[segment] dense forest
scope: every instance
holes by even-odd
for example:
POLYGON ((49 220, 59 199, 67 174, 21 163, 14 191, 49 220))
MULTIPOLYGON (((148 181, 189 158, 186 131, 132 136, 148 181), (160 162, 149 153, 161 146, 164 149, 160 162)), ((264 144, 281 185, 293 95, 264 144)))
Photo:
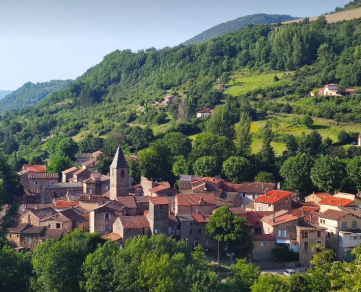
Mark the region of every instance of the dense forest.
POLYGON ((25 83, 24 85, 15 91, 6 93, 6 98, 2 98, 0 93, 0 109, 0 113, 7 111, 9 112, 21 109, 26 106, 32 106, 36 104, 45 98, 51 93, 55 91, 63 89, 70 84, 73 80, 64 80, 66 81, 58 80, 53 80, 49 82, 38 83, 34 84, 30 82, 25 83))
POLYGON ((234 20, 223 23, 215 26, 207 30, 184 42, 183 45, 198 44, 209 40, 243 28, 250 24, 258 25, 261 24, 270 24, 282 22, 301 18, 299 17, 294 17, 287 15, 280 15, 258 14, 253 14, 255 15, 250 15, 238 18, 234 20))

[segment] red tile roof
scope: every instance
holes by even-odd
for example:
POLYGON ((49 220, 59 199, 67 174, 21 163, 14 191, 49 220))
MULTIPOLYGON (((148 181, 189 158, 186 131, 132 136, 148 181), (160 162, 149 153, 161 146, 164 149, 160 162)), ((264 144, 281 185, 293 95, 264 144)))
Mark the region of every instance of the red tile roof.
POLYGON ((103 200, 104 198, 104 197, 100 195, 96 195, 84 194, 86 195, 82 195, 79 197, 79 201, 85 201, 98 202, 103 200))
POLYGON ((102 237, 103 239, 113 241, 111 242, 117 241, 122 239, 123 238, 119 235, 115 233, 110 233, 108 234, 107 234, 102 237))
POLYGON ((117 201, 125 206, 126 208, 131 209, 137 209, 137 206, 135 202, 134 196, 126 196, 122 197, 117 197, 117 201))
POLYGON ((246 211, 244 207, 235 207, 233 208, 229 208, 231 212, 235 215, 246 215, 246 211))
POLYGON ((210 216, 207 216, 199 214, 192 213, 189 215, 191 215, 194 221, 194 222, 199 223, 205 223, 209 222, 210 216))
POLYGON ((135 189, 143 187, 141 185, 141 184, 138 184, 131 186, 135 189))
POLYGON ((169 203, 169 201, 164 197, 150 197, 149 200, 153 205, 168 205, 169 203))
POLYGON ((329 193, 313 193, 315 194, 310 194, 315 196, 322 200, 326 198, 331 196, 331 194, 329 193))
POLYGON ((259 223, 263 217, 270 215, 274 212, 271 211, 248 211, 250 212, 246 212, 246 220, 248 221, 249 225, 254 225, 255 223, 259 223))
POLYGON ((306 221, 317 224, 319 223, 318 221, 319 217, 319 213, 317 212, 311 212, 307 214, 303 219, 306 221))
POLYGON ((55 205, 54 203, 52 206, 54 208, 63 208, 65 209, 76 206, 79 206, 79 202, 64 201, 58 200, 55 205))
POLYGON ((354 203, 354 201, 349 199, 333 197, 328 197, 318 202, 321 204, 337 206, 341 206, 342 207, 347 206, 353 203, 354 203))
POLYGON ((81 169, 77 171, 72 175, 78 175, 84 172, 90 172, 86 169, 81 169))
POLYGON ((251 237, 252 241, 273 241, 276 239, 270 234, 252 234, 251 237))
POLYGON ((79 169, 77 167, 73 167, 71 168, 70 168, 61 172, 64 174, 66 174, 77 171, 79 169))
POLYGON ((92 158, 94 159, 91 159, 82 163, 83 166, 87 167, 88 166, 95 165, 97 160, 95 159, 97 158, 92 158))
POLYGON ((199 206, 201 201, 205 202, 204 203, 204 205, 216 205, 216 197, 212 195, 176 195, 176 201, 179 206, 199 206))
POLYGON ((46 165, 24 165, 23 168, 25 170, 29 173, 46 173, 46 165))
POLYGON ((266 222, 268 224, 272 226, 275 226, 286 223, 298 220, 298 217, 292 216, 288 214, 284 214, 284 215, 277 217, 273 220, 273 219, 266 222))
POLYGON ((212 110, 210 109, 204 109, 206 110, 197 111, 197 113, 212 113, 212 110))
MULTIPOLYGON (((273 183, 256 183, 244 182, 246 183, 240 184, 236 187, 235 186, 236 191, 241 193, 258 194, 264 194, 267 192, 274 190, 276 187, 277 186, 273 183)), ((228 183, 227 183, 227 185, 232 185, 228 183)))
POLYGON ((349 214, 348 212, 335 210, 329 209, 324 212, 319 214, 319 218, 323 218, 333 220, 338 220, 344 217, 349 214))
POLYGON ((292 211, 291 213, 290 211, 290 215, 298 217, 303 217, 309 213, 312 212, 318 211, 321 208, 317 207, 312 207, 304 206, 300 208, 292 211))
POLYGON ((42 179, 46 178, 51 179, 58 179, 59 177, 58 173, 29 173, 28 176, 30 179, 42 179))
POLYGON ((254 202, 272 204, 274 204, 286 198, 287 198, 293 194, 292 192, 286 191, 275 190, 268 192, 266 195, 258 197, 258 198, 254 200, 254 202))
POLYGON ((146 216, 128 216, 124 217, 119 217, 124 229, 133 229, 148 228, 150 227, 149 222, 146 216))
POLYGON ((149 191, 155 193, 161 192, 167 190, 171 189, 170 188, 169 186, 160 185, 158 186, 157 186, 153 188, 149 189, 149 191))
POLYGON ((176 216, 172 214, 169 214, 168 219, 169 219, 168 222, 169 220, 169 225, 172 226, 178 225, 179 221, 178 223, 178 220, 176 216))

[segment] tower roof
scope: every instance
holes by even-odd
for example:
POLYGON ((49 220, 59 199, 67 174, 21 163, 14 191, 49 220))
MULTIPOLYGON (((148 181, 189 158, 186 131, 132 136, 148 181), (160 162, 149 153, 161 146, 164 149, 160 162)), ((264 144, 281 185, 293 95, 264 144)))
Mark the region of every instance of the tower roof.
POLYGON ((123 153, 120 147, 118 147, 118 148, 115 155, 112 163, 110 167, 110 168, 114 169, 125 168, 129 168, 129 167, 127 163, 123 153))

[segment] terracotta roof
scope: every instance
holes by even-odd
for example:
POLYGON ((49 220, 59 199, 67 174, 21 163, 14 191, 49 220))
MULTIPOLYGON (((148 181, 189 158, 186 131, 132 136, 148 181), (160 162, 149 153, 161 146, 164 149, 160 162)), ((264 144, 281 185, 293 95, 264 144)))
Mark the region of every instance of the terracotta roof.
POLYGON ((61 237, 66 235, 68 233, 64 230, 58 229, 53 229, 45 228, 44 232, 41 234, 40 239, 52 239, 59 240, 61 237))
POLYGON ((146 216, 127 216, 123 217, 119 217, 124 229, 133 229, 148 228, 150 227, 149 222, 146 216))
POLYGON ((284 214, 284 215, 277 217, 273 220, 273 219, 266 222, 268 224, 272 226, 275 226, 286 223, 298 220, 298 217, 292 216, 288 214, 284 214))
POLYGON ((103 200, 104 198, 104 197, 100 195, 96 195, 84 194, 86 195, 82 195, 79 197, 79 201, 86 201, 99 202, 103 200))
POLYGON ((313 195, 317 197, 322 200, 326 198, 331 196, 331 194, 327 193, 315 193, 310 195, 313 195))
POLYGON ((337 206, 342 206, 340 207, 347 206, 354 203, 354 201, 349 199, 333 197, 329 197, 324 199, 319 202, 321 204, 337 206))
POLYGON ((273 219, 274 218, 276 218, 289 213, 287 210, 282 210, 275 212, 271 212, 271 214, 269 215, 267 215, 263 218, 262 219, 263 222, 266 222, 273 219))
POLYGON ((256 194, 264 194, 267 192, 274 190, 276 187, 277 186, 273 183, 253 183, 245 182, 247 183, 243 183, 239 189, 239 192, 243 193, 256 194))
POLYGON ((153 205, 168 205, 169 203, 169 202, 166 198, 162 197, 150 197, 149 200, 153 205))
POLYGON ((199 223, 205 223, 209 222, 210 216, 208 215, 209 216, 198 214, 192 213, 189 215, 191 215, 194 221, 194 222, 199 223))
POLYGON ((74 172, 78 170, 78 168, 76 167, 72 167, 66 170, 62 171, 63 174, 66 174, 74 172))
POLYGON ((246 213, 246 220, 248 221, 249 225, 253 225, 261 222, 261 219, 274 213, 271 211, 249 211, 247 212, 246 213))
POLYGON ((121 240, 122 238, 121 236, 115 233, 111 233, 107 234, 102 237, 103 239, 112 241, 112 242, 121 240))
POLYGON ((268 192, 266 195, 262 196, 259 197, 254 200, 254 202, 272 204, 274 204, 286 198, 287 198, 293 194, 292 192, 286 191, 275 190, 268 192))
POLYGON ((344 217, 349 214, 348 212, 335 210, 329 209, 324 212, 319 214, 319 218, 323 218, 333 220, 338 220, 344 217))
POLYGON ((168 222, 169 220, 169 225, 172 226, 178 225, 179 221, 178 223, 178 220, 176 216, 172 214, 169 214, 168 219, 169 219, 168 222))
POLYGON ((28 227, 29 224, 25 223, 14 222, 13 225, 12 223, 8 229, 8 232, 11 233, 19 233, 28 227))
POLYGON ((291 213, 290 211, 290 215, 298 217, 303 217, 309 213, 312 212, 318 211, 321 208, 317 207, 312 207, 304 206, 300 208, 292 211, 291 213))
POLYGON ((145 215, 149 214, 149 210, 144 210, 143 214, 145 215))
POLYGON ((103 176, 101 178, 102 183, 104 181, 110 180, 110 177, 107 175, 103 176))
POLYGON ((204 109, 206 110, 197 111, 197 113, 212 113, 212 110, 210 109, 204 109))
POLYGON ((84 172, 90 172, 86 169, 80 169, 73 174, 74 175, 78 175, 84 172))
POLYGON ((53 215, 57 213, 57 211, 52 208, 44 208, 42 209, 34 209, 30 210, 34 215, 40 219, 44 219, 45 218, 53 215))
POLYGON ((345 207, 341 208, 341 210, 355 215, 359 217, 361 217, 361 209, 357 207, 345 207))
POLYGON ((173 95, 167 95, 169 96, 165 96, 164 99, 169 99, 175 96, 173 95))
POLYGON ((82 163, 82 165, 86 167, 92 165, 96 164, 96 158, 95 158, 88 160, 82 163))
POLYGON ((58 200, 57 200, 56 204, 53 204, 52 208, 63 208, 65 209, 70 208, 75 206, 79 206, 79 202, 64 201, 58 200))
POLYGON ((214 198, 216 199, 216 206, 218 207, 225 206, 232 207, 233 205, 233 203, 231 202, 218 197, 214 198))
POLYGON ((221 198, 225 200, 230 202, 234 202, 234 200, 235 200, 239 197, 241 196, 237 193, 239 192, 223 192, 221 196, 221 198))
POLYGON ((141 185, 141 184, 138 184, 131 186, 135 189, 143 187, 141 185))
POLYGON ((316 224, 318 224, 319 214, 318 212, 311 212, 307 214, 303 219, 306 221, 316 224))
POLYGON ((157 193, 168 190, 171 188, 168 186, 160 185, 158 186, 157 186, 148 190, 153 193, 157 193))
POLYGON ((20 232, 27 234, 39 234, 46 228, 43 226, 34 226, 30 225, 29 227, 22 231, 20 232))
POLYGON ((49 217, 45 218, 39 221, 54 220, 61 222, 66 222, 71 221, 71 219, 67 217, 60 213, 57 213, 49 217))
POLYGON ((188 222, 192 221, 193 222, 194 220, 192 216, 188 213, 184 213, 180 214, 176 214, 178 215, 176 216, 179 221, 182 222, 188 222))
POLYGON ((251 237, 252 241, 275 241, 275 238, 270 234, 252 234, 251 237))
POLYGON ((110 198, 110 191, 108 191, 102 195, 104 198, 110 198))
POLYGON ((25 165, 24 164, 23 169, 29 173, 46 173, 46 165, 25 165))
POLYGON ((345 92, 350 93, 352 93, 356 91, 356 89, 345 89, 345 92))
POLYGON ((87 222, 88 220, 83 217, 84 216, 79 215, 79 213, 73 209, 68 209, 60 212, 63 215, 73 221, 79 223, 87 222))
POLYGON ((134 196, 134 198, 137 204, 138 203, 147 203, 149 202, 149 198, 151 197, 145 196, 134 196))
POLYGON ((205 205, 216 205, 216 197, 211 195, 176 195, 176 201, 179 206, 198 206, 200 205, 200 201, 203 200, 205 205))
POLYGON ((112 201, 108 202, 101 206, 96 209, 99 209, 105 207, 112 209, 116 211, 120 212, 125 208, 124 204, 119 203, 121 202, 115 201, 112 201))
POLYGON ((246 211, 244 207, 232 207, 234 208, 229 208, 231 212, 235 215, 246 215, 246 211))
POLYGON ((131 209, 137 209, 137 204, 136 206, 135 200, 133 196, 126 196, 122 197, 117 197, 116 199, 119 203, 123 204, 126 208, 131 209))
POLYGON ((30 179, 42 179, 46 178, 53 179, 58 179, 59 177, 58 173, 29 173, 28 176, 30 179))

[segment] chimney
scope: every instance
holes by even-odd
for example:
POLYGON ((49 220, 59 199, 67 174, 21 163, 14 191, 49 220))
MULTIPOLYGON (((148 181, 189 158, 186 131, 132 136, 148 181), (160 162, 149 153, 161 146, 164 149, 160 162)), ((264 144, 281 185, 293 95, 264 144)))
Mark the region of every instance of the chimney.
POLYGON ((312 213, 310 213, 310 223, 312 223, 312 213))
POLYGON ((273 223, 275 223, 275 213, 273 213, 273 223))
POLYGON ((205 204, 205 200, 204 202, 203 197, 201 197, 199 201, 199 205, 204 206, 205 204))
POLYGON ((281 188, 281 183, 279 181, 277 184, 277 190, 280 190, 281 188))
POLYGON ((37 205, 36 203, 35 210, 37 210, 39 206, 38 203, 37 205))
POLYGON ((264 183, 262 181, 262 188, 264 188, 264 183))
POLYGON ((305 215, 303 207, 301 210, 302 214, 302 217, 306 216, 305 215))

